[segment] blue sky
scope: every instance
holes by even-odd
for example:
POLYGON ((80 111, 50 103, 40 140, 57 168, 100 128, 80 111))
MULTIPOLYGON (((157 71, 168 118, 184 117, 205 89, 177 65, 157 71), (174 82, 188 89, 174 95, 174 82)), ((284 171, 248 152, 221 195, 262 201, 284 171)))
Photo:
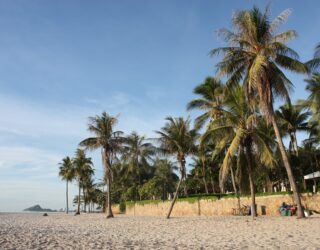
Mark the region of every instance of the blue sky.
MULTIPOLYGON (((224 45, 216 36, 215 31, 223 27, 230 28, 232 13, 238 9, 251 8, 254 4, 263 7, 270 1, 211 1, 207 0, 193 1, 174 0, 100 1, 52 1, 46 0, 32 1, 1 0, 0 5, 0 181, 0 211, 18 211, 35 204, 56 209, 65 207, 65 184, 57 178, 58 162, 66 155, 73 155, 79 141, 88 136, 86 129, 87 117, 98 114, 105 110, 112 115, 120 114, 118 128, 128 133, 134 130, 148 136, 153 136, 153 131, 159 129, 164 123, 164 118, 168 115, 177 116, 189 116, 185 109, 186 103, 193 98, 192 89, 207 76, 214 75, 216 61, 208 56, 210 49, 224 45)), ((315 45, 320 41, 317 35, 320 19, 318 12, 320 1, 286 1, 271 1, 273 18, 287 7, 294 11, 283 29, 296 29, 300 37, 289 44, 300 54, 302 62, 312 57, 315 45)), ((306 97, 304 77, 288 74, 295 85, 293 100, 306 97)), ((99 155, 92 153, 98 176, 102 169, 99 155)), ((74 196, 76 189, 72 184, 70 196, 74 196)))

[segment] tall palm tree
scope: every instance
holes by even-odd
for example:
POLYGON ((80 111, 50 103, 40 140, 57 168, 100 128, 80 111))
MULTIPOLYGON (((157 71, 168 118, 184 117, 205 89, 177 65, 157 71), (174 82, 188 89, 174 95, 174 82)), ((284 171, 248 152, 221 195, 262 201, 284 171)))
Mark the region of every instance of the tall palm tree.
MULTIPOLYGON (((93 165, 92 161, 90 157, 86 157, 85 151, 81 149, 77 149, 73 162, 75 171, 75 175, 78 182, 78 205, 76 214, 80 214, 80 204, 81 192, 81 188, 84 188, 85 182, 88 178, 92 178, 91 177, 94 173, 94 171, 92 167, 93 165)), ((84 203, 85 205, 85 197, 83 197, 84 203)))
POLYGON ((150 161, 155 152, 155 148, 154 147, 151 143, 147 142, 146 143, 146 138, 143 136, 139 136, 136 132, 132 132, 130 135, 125 138, 125 141, 123 147, 123 158, 124 158, 127 163, 128 161, 129 172, 133 173, 134 175, 138 177, 138 185, 141 186, 141 178, 142 166, 147 165, 148 165, 148 161, 150 161))
POLYGON ((61 163, 59 163, 60 167, 59 168, 59 175, 62 179, 62 180, 66 181, 66 213, 68 214, 69 209, 68 202, 68 183, 72 181, 75 177, 75 173, 73 164, 71 159, 68 155, 67 157, 63 158, 61 163))
POLYGON ((292 105, 289 103, 278 108, 280 109, 276 111, 277 119, 278 117, 280 127, 283 132, 283 135, 288 134, 290 138, 290 143, 289 147, 290 151, 293 151, 298 157, 298 148, 297 139, 296 135, 297 131, 308 131, 309 129, 307 120, 310 116, 310 112, 303 111, 303 107, 299 105, 292 105))
POLYGON ((196 130, 190 128, 190 120, 188 119, 186 120, 180 117, 178 118, 167 117, 165 126, 159 131, 155 131, 159 136, 160 147, 160 151, 168 155, 175 155, 179 164, 180 175, 180 179, 177 186, 176 191, 167 215, 166 218, 169 219, 174 205, 177 198, 181 183, 186 177, 186 167, 185 169, 186 156, 196 152, 195 142, 198 136, 196 130))
POLYGON ((188 110, 198 109, 203 111, 204 113, 200 115, 200 116, 196 118, 196 126, 201 127, 209 120, 219 117, 221 113, 220 109, 223 101, 223 85, 221 81, 216 78, 211 77, 207 77, 204 82, 196 87, 193 92, 198 95, 200 95, 200 98, 195 99, 189 102, 187 106, 188 110))
POLYGON ((249 180, 252 203, 252 216, 256 217, 255 204, 255 190, 253 174, 257 159, 256 154, 259 154, 259 161, 267 166, 273 166, 274 162, 273 154, 269 146, 268 141, 263 131, 259 131, 257 124, 259 120, 259 114, 253 111, 248 105, 245 97, 243 88, 239 86, 231 90, 228 95, 221 110, 221 116, 210 123, 203 137, 204 140, 208 135, 214 137, 216 141, 216 147, 215 151, 219 153, 222 151, 226 152, 220 171, 220 178, 221 186, 223 186, 225 182, 228 173, 231 171, 232 175, 232 181, 234 184, 234 176, 232 166, 232 157, 237 155, 238 159, 244 158, 249 180))
POLYGON ((117 118, 111 116, 104 111, 101 116, 89 117, 88 131, 90 131, 94 136, 86 139, 80 142, 80 146, 87 148, 85 149, 95 150, 101 148, 102 160, 104 167, 107 184, 108 191, 106 199, 107 203, 107 218, 111 218, 114 217, 111 207, 111 184, 113 180, 113 176, 112 165, 117 153, 121 149, 123 141, 123 132, 119 131, 114 131, 114 128, 117 122, 117 118))
POLYGON ((222 53, 223 57, 217 66, 219 75, 228 77, 227 85, 230 86, 238 83, 242 78, 248 100, 251 105, 256 105, 258 99, 260 109, 266 120, 273 125, 283 162, 286 169, 289 181, 294 194, 294 199, 298 208, 298 217, 304 217, 302 209, 301 201, 290 163, 285 149, 277 122, 273 106, 274 98, 279 97, 289 99, 289 92, 292 86, 291 82, 280 69, 282 68, 301 73, 306 73, 307 69, 305 65, 298 60, 298 54, 286 45, 288 41, 296 37, 296 32, 292 30, 276 33, 280 25, 287 19, 290 14, 290 10, 285 10, 271 22, 270 18, 269 7, 262 13, 256 6, 249 10, 239 11, 234 15, 232 20, 234 31, 223 29, 219 30, 219 34, 228 44, 228 46, 212 50, 210 54, 215 55, 222 53))

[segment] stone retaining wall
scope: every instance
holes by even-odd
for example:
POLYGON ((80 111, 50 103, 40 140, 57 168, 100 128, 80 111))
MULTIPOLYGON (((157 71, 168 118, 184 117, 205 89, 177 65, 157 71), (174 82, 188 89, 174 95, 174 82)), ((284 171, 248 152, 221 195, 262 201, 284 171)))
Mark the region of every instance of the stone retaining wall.
MULTIPOLYGON (((197 216, 201 215, 205 216, 226 215, 232 215, 232 208, 237 208, 237 198, 223 198, 219 200, 201 199, 194 202, 181 201, 177 201, 172 212, 172 216, 178 217, 185 216, 197 216)), ((256 197, 257 211, 258 215, 262 215, 262 208, 264 208, 266 215, 276 216, 279 215, 278 209, 284 201, 288 204, 294 204, 292 195, 271 195, 267 196, 256 197)), ((161 202, 154 204, 137 204, 126 207, 126 215, 153 216, 165 216, 170 206, 170 200, 165 202, 161 202)), ((304 206, 312 210, 320 211, 320 193, 315 195, 302 195, 302 202, 304 206)), ((241 197, 241 205, 250 205, 250 197, 241 197)))

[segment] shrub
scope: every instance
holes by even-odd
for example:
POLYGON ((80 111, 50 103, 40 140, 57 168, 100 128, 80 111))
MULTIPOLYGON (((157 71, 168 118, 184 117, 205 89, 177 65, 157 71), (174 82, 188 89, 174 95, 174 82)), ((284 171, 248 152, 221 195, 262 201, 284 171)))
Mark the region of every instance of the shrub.
POLYGON ((121 213, 125 213, 126 209, 126 203, 122 200, 119 205, 120 214, 121 213))

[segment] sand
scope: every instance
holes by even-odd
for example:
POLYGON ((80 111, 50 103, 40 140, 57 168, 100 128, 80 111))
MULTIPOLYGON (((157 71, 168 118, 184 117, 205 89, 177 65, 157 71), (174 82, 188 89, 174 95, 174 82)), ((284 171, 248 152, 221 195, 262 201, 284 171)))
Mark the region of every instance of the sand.
POLYGON ((0 249, 320 249, 320 217, 316 216, 298 220, 294 217, 259 217, 253 221, 248 217, 203 217, 173 218, 169 220, 158 217, 138 217, 118 215, 113 219, 106 220, 104 214, 85 214, 78 216, 59 214, 51 214, 47 217, 43 217, 42 214, 26 214, 0 213, 0 249))

